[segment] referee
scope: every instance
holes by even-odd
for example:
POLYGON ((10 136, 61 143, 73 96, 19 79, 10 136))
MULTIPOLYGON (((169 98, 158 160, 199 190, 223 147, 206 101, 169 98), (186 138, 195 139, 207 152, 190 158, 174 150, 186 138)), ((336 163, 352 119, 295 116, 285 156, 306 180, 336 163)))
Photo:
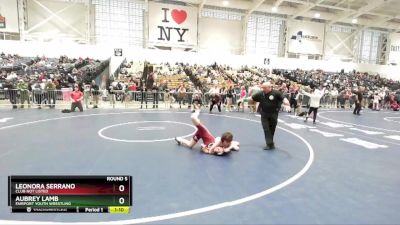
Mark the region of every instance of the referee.
POLYGON ((266 144, 266 147, 264 147, 264 150, 271 150, 275 149, 275 147, 273 139, 278 120, 278 116, 283 100, 283 96, 281 92, 273 90, 271 82, 266 82, 261 85, 262 91, 255 94, 251 97, 254 101, 259 102, 258 112, 262 113, 261 114, 261 119, 262 125, 264 132, 266 144))
POLYGON ((364 87, 360 86, 357 91, 353 92, 355 95, 356 99, 355 108, 353 112, 353 114, 358 115, 360 115, 360 112, 362 108, 362 104, 364 91, 365 90, 364 87))

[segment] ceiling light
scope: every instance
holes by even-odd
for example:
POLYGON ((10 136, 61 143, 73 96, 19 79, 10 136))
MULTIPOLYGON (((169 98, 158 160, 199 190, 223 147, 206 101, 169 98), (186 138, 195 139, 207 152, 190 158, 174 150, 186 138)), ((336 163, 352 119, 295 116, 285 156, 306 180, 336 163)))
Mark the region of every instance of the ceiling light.
POLYGON ((223 0, 223 5, 226 6, 230 5, 229 4, 229 1, 225 0, 224 2, 223 0))
POLYGON ((277 12, 278 8, 277 10, 277 7, 273 6, 275 7, 272 7, 272 12, 277 12))
POLYGON ((353 18, 352 21, 353 24, 357 23, 359 21, 355 18, 353 18))
POLYGON ((316 18, 320 18, 321 14, 320 16, 320 13, 315 13, 314 17, 316 18))

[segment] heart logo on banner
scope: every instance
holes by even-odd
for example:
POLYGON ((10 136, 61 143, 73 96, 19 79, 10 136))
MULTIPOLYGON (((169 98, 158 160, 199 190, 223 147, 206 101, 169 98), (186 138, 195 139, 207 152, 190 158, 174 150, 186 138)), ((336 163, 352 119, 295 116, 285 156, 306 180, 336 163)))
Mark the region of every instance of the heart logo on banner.
POLYGON ((179 10, 175 9, 173 10, 172 10, 171 14, 173 19, 177 24, 181 24, 182 23, 186 20, 187 16, 187 15, 186 11, 182 10, 179 10))

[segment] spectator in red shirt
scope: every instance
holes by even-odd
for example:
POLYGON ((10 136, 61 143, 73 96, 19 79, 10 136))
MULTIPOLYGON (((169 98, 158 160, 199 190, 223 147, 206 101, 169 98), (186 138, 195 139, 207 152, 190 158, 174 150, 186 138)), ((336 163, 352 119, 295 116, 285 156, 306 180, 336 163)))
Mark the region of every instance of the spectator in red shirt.
POLYGON ((395 111, 399 111, 400 107, 400 106, 395 100, 391 105, 392 110, 395 111))
POLYGON ((129 87, 129 91, 137 91, 137 87, 136 83, 134 83, 130 86, 129 87))
POLYGON ((82 111, 83 113, 83 109, 81 101, 82 101, 83 97, 83 93, 79 90, 79 86, 77 85, 74 86, 74 90, 71 94, 72 103, 71 104, 71 112, 74 112, 76 107, 78 107, 81 113, 82 111))

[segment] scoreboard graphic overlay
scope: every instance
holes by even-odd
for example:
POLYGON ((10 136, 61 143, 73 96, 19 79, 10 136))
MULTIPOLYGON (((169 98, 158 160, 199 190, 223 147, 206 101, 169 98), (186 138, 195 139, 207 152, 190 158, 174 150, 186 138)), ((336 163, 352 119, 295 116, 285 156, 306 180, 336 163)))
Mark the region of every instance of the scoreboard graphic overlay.
POLYGON ((122 176, 8 176, 8 203, 13 213, 129 213, 132 205, 132 176, 122 176))

